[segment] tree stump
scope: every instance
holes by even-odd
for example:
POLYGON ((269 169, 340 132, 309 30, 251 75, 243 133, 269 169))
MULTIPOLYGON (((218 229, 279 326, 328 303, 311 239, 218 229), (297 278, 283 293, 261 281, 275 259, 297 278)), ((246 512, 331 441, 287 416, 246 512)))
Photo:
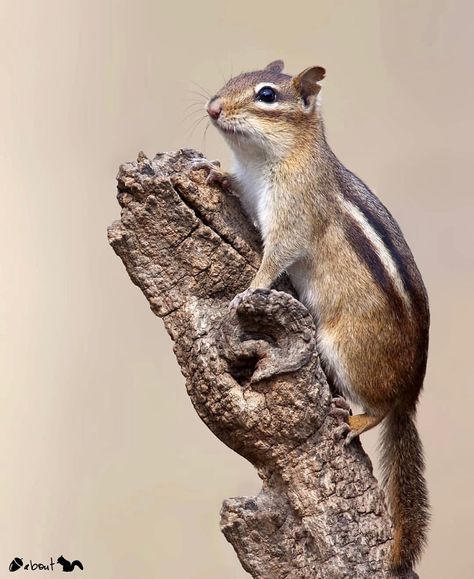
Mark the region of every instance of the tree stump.
POLYGON ((109 241, 123 262, 132 281, 142 290, 153 312, 162 319, 174 343, 174 351, 186 381, 186 389, 199 416, 221 441, 255 465, 263 485, 258 496, 225 499, 221 512, 221 529, 237 553, 243 568, 256 579, 366 579, 388 577, 387 565, 392 529, 382 493, 372 473, 371 463, 357 440, 347 447, 337 434, 341 419, 331 414, 332 396, 318 359, 313 319, 307 309, 295 298, 287 279, 275 290, 256 290, 249 292, 234 311, 227 307, 233 297, 247 288, 259 265, 261 250, 258 234, 244 214, 236 197, 206 183, 205 170, 193 171, 192 164, 203 156, 191 150, 159 154, 151 160, 140 152, 137 162, 121 165, 118 177, 118 200, 121 206, 121 219, 109 226, 109 241))

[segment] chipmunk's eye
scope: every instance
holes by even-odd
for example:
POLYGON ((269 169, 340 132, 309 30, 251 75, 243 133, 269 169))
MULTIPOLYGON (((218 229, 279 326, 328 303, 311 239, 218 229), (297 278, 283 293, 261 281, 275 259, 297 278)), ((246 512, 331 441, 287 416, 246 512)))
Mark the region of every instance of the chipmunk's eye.
POLYGON ((256 95, 256 99, 262 102, 268 103, 272 103, 276 101, 277 99, 277 94, 276 92, 273 88, 268 86, 265 86, 260 89, 256 95))

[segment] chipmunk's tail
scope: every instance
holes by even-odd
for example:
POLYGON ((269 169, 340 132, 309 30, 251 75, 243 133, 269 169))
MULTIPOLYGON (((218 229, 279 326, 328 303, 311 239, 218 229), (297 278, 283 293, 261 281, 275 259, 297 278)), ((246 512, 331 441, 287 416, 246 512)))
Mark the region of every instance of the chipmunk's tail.
POLYGON ((413 566, 419 558, 426 541, 426 535, 429 518, 429 500, 424 474, 424 462, 422 445, 414 422, 415 408, 408 410, 395 407, 384 420, 381 444, 385 489, 394 525, 394 540, 391 556, 391 571, 393 576, 406 579, 419 577, 413 572, 413 566))

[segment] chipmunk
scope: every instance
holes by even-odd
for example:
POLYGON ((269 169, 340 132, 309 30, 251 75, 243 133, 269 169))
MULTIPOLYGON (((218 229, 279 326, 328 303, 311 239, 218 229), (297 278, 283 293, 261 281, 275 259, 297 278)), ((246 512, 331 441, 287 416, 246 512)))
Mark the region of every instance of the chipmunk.
POLYGON ((425 543, 429 512, 422 446, 415 424, 416 407, 425 374, 428 347, 429 315, 427 293, 411 252, 397 223, 382 203, 361 180, 343 166, 326 141, 319 99, 325 68, 313 66, 294 76, 283 73, 284 63, 278 59, 259 71, 244 73, 229 80, 208 102, 206 108, 212 123, 224 137, 231 149, 234 165, 233 173, 226 173, 209 161, 198 163, 195 169, 207 169, 209 182, 217 181, 239 195, 243 207, 260 231, 264 247, 262 262, 249 288, 269 288, 282 272, 287 272, 301 300, 314 316, 317 328, 317 343, 323 368, 336 391, 363 408, 364 413, 352 416, 343 398, 336 399, 337 411, 348 418, 348 442, 383 421, 382 456, 386 492, 394 524, 394 539, 391 555, 391 575, 397 577, 418 577, 413 570, 425 543))

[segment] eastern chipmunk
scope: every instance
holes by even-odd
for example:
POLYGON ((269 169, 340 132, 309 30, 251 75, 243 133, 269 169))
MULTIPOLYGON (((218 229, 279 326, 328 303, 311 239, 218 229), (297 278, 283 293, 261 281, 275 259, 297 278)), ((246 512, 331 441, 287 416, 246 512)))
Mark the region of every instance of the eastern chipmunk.
MULTIPOLYGON (((258 226, 264 245, 263 260, 250 288, 269 288, 282 272, 287 272, 301 300, 311 311, 316 321, 319 353, 324 370, 336 390, 365 410, 363 414, 348 417, 348 441, 384 421, 382 444, 385 487, 394 523, 394 541, 391 556, 391 573, 397 577, 417 577, 412 569, 425 543, 429 511, 422 446, 415 425, 416 404, 422 387, 427 361, 429 318, 427 294, 420 274, 399 227, 387 209, 362 181, 341 164, 326 141, 318 98, 325 71, 322 67, 310 67, 293 77, 283 73, 283 61, 275 61, 260 71, 245 73, 231 79, 207 103, 208 114, 229 145, 233 155, 234 169, 230 175, 205 161, 196 167, 209 169, 208 180, 219 181, 237 193, 245 210, 258 226)), ((341 412, 349 415, 342 399, 338 399, 341 412)))

